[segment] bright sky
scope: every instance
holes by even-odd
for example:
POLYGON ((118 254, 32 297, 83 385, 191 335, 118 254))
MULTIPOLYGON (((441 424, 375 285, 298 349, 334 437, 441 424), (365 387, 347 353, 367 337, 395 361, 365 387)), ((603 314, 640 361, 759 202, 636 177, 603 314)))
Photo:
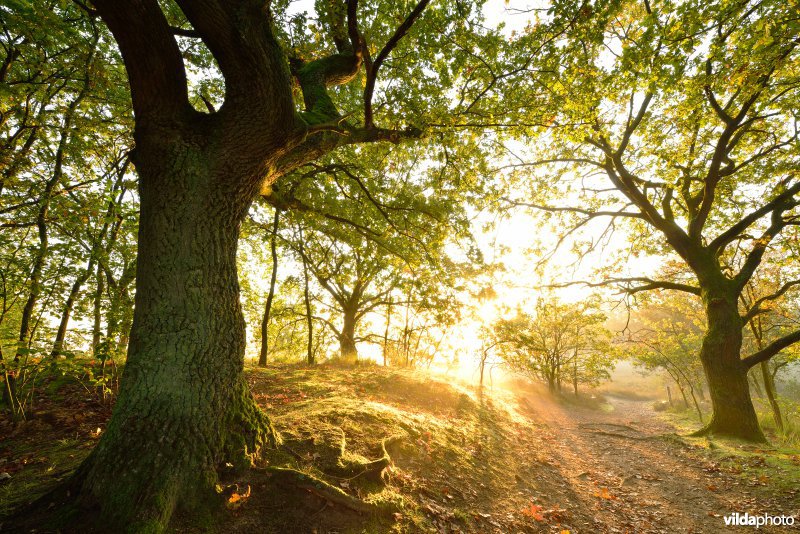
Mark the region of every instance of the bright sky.
MULTIPOLYGON (((521 211, 508 212, 504 217, 483 213, 476 217, 474 232, 488 264, 504 264, 504 270, 485 282, 493 287, 498 297, 490 302, 480 302, 474 297, 464 295, 462 301, 462 319, 460 323, 447 329, 441 352, 451 358, 453 354, 458 354, 460 372, 467 377, 477 372, 482 343, 481 327, 489 324, 502 315, 510 315, 519 307, 531 309, 546 290, 540 287, 547 283, 563 283, 575 280, 597 280, 595 269, 608 263, 611 257, 623 250, 627 243, 625 232, 619 229, 602 252, 594 253, 578 264, 569 242, 563 244, 560 252, 550 259, 541 278, 534 267, 543 255, 553 250, 558 239, 551 228, 542 225, 532 216, 521 211), (490 220, 496 223, 490 232, 483 232, 479 229, 490 220)), ((489 0, 484 9, 487 26, 496 26, 503 22, 507 33, 523 29, 534 16, 532 9, 543 9, 548 3, 536 0, 489 0)), ((590 288, 578 285, 551 291, 562 301, 580 301, 592 293, 590 288)), ((652 274, 662 262, 657 258, 637 258, 635 275, 652 274)), ((361 343, 358 348, 360 357, 382 362, 382 349, 378 344, 361 343)), ((385 317, 377 313, 364 317, 364 326, 370 325, 375 332, 383 332, 385 317)), ((263 270, 251 279, 265 292, 269 272, 263 270)), ((313 11, 313 1, 301 0, 293 4, 292 11, 313 11)), ((599 234, 608 221, 597 220, 587 226, 587 233, 599 234)), ((444 365, 444 358, 436 364, 444 365)), ((438 338, 438 332, 431 337, 438 338)), ((289 266, 287 270, 296 270, 289 266)))

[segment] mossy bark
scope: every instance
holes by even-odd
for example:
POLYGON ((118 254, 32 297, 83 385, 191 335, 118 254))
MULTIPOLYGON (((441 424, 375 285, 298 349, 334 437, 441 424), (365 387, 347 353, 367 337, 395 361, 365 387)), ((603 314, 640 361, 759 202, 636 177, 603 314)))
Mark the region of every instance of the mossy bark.
MULTIPOLYGON (((248 208, 253 191, 221 186, 215 165, 202 150, 187 143, 173 143, 168 157, 161 153, 160 161, 171 165, 148 165, 146 160, 139 166, 141 207, 135 309, 127 362, 113 417, 100 442, 76 474, 81 504, 99 507, 104 527, 126 532, 161 532, 177 507, 192 508, 194 515, 216 497, 217 469, 227 463, 242 468, 261 447, 275 444, 278 438, 269 421, 253 402, 243 375, 245 327, 240 305, 236 263, 236 250, 240 223, 248 208)), ((225 182, 247 184, 247 180, 225 182)))
POLYGON ((760 428, 751 398, 748 379, 748 370, 741 360, 742 334, 743 323, 738 311, 737 302, 737 295, 735 291, 720 288, 715 290, 704 290, 703 295, 707 321, 707 330, 703 340, 700 355, 708 383, 710 396, 713 407, 713 413, 710 423, 698 434, 708 434, 721 435, 752 441, 763 442, 765 438, 760 428))

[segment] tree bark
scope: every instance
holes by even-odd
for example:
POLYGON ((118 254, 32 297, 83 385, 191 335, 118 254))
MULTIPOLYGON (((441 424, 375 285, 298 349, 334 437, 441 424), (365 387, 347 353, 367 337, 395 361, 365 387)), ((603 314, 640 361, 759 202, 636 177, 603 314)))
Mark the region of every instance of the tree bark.
POLYGON ((268 349, 268 328, 272 304, 274 298, 277 275, 278 264, 277 247, 277 233, 279 224, 280 212, 276 207, 273 221, 272 232, 270 240, 270 246, 272 265, 272 269, 269 290, 261 325, 261 346, 259 358, 259 366, 266 367, 267 363, 268 349))
POLYGON ((229 463, 241 468, 249 464, 249 457, 278 439, 267 417, 255 406, 243 375, 245 327, 240 305, 236 261, 239 226, 254 195, 252 190, 237 190, 236 183, 256 185, 251 176, 222 184, 214 170, 219 164, 190 141, 161 138, 158 148, 138 142, 141 208, 134 317, 125 372, 112 419, 98 446, 80 467, 73 480, 83 505, 100 505, 104 523, 122 531, 146 532, 163 530, 176 507, 198 507, 216 500, 217 467, 229 463))
POLYGON ((748 377, 748 370, 741 360, 740 354, 742 343, 742 320, 738 312, 736 291, 721 289, 713 290, 704 289, 702 297, 704 302, 707 321, 707 330, 702 343, 700 357, 707 378, 713 410, 711 421, 698 434, 718 434, 750 441, 763 442, 765 438, 760 428, 751 398, 748 377))
POLYGON ((339 336, 340 350, 340 357, 345 361, 353 363, 357 361, 358 355, 355 340, 356 314, 356 310, 345 306, 343 313, 343 325, 339 336))

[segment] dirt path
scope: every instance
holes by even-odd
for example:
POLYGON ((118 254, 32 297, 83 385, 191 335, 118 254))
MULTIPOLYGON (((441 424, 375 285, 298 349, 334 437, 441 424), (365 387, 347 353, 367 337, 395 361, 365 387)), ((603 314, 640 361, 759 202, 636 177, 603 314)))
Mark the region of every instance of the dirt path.
MULTIPOLYGON (((523 444, 544 451, 547 456, 539 461, 547 468, 539 470, 553 484, 543 496, 547 504, 572 511, 570 525, 579 532, 698 533, 740 532, 754 527, 726 527, 723 517, 733 512, 775 515, 797 513, 797 503, 755 496, 764 494, 736 475, 722 471, 713 463, 703 459, 679 439, 670 439, 672 429, 657 417, 647 402, 610 398, 612 409, 607 412, 579 407, 564 407, 539 396, 518 397, 521 412, 537 425, 539 431, 523 444)), ((797 532, 796 527, 762 527, 759 532, 797 532)))

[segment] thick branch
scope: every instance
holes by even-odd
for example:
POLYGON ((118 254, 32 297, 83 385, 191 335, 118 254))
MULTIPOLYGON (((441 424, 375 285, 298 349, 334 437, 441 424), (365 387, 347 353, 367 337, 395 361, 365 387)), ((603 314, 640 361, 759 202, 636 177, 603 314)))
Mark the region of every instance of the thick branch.
POLYGON ((762 312, 760 305, 768 301, 773 301, 779 298, 792 288, 800 284, 800 280, 794 280, 784 284, 775 292, 760 298, 755 301, 744 316, 743 321, 747 322, 757 315, 762 312))
POLYGON ((102 19, 108 26, 119 46, 130 82, 134 113, 138 119, 145 115, 173 117, 177 114, 190 109, 185 70, 180 51, 157 0, 95 0, 94 4, 102 19))
POLYGON ((748 369, 757 364, 768 360, 782 350, 799 341, 800 341, 800 329, 775 341, 763 349, 756 352, 741 360, 743 366, 748 369))
POLYGON ((700 288, 686 284, 675 282, 654 280, 646 277, 628 277, 626 278, 610 278, 600 282, 578 281, 574 281, 562 284, 552 284, 544 287, 560 288, 567 287, 574 285, 583 285, 587 287, 606 287, 612 285, 629 284, 625 287, 621 288, 623 292, 630 294, 657 289, 678 290, 699 296, 701 292, 700 288), (642 285, 634 286, 629 285, 639 281, 642 285))
POLYGON ((274 170, 265 180, 265 185, 270 185, 278 178, 302 166, 323 156, 339 147, 352 144, 383 142, 390 142, 396 144, 403 140, 421 138, 423 134, 421 130, 414 128, 409 128, 405 130, 395 130, 378 128, 364 129, 343 129, 335 131, 321 131, 317 133, 307 135, 304 141, 295 147, 278 161, 274 170))
POLYGON ((712 250, 718 253, 727 245, 733 241, 746 229, 761 218, 773 211, 781 207, 796 194, 800 191, 800 181, 789 188, 758 209, 750 213, 741 219, 727 230, 715 238, 708 246, 712 250))
POLYGON ((285 56, 273 33, 269 3, 250 0, 227 1, 213 0, 177 0, 178 4, 193 27, 216 59, 225 80, 226 94, 226 104, 235 106, 255 120, 268 120, 266 126, 285 127, 292 122, 294 107, 291 94, 291 81, 286 67, 285 56))

